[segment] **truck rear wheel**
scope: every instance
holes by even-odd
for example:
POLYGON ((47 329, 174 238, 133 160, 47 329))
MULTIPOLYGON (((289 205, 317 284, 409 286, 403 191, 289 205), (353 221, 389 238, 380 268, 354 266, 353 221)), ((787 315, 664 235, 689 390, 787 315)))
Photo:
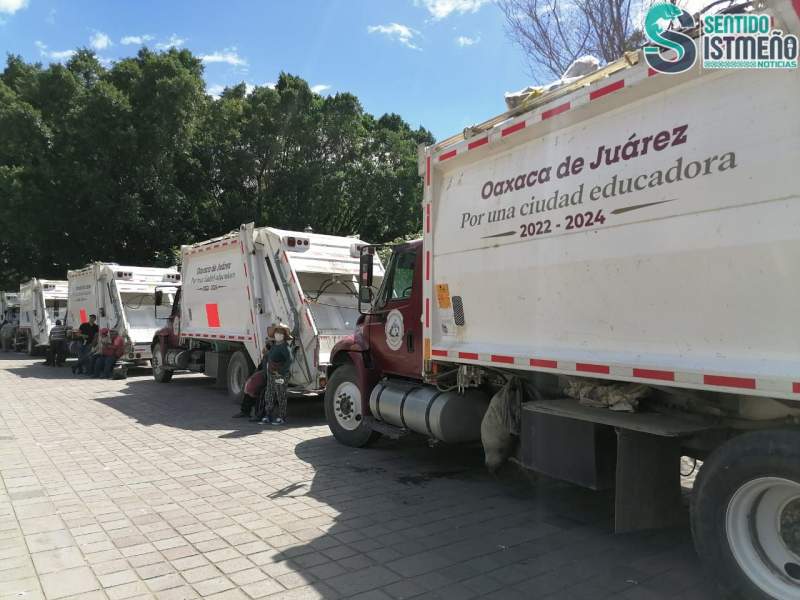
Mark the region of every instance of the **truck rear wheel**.
POLYGON ((252 373, 254 369, 248 356, 242 351, 237 351, 232 355, 227 367, 227 387, 229 395, 237 399, 241 399, 244 389, 245 383, 252 373))
POLYGON ((698 553, 729 596, 751 600, 800 598, 800 430, 774 430, 744 434, 728 442, 713 453, 703 466, 695 484, 692 511, 692 531, 698 553))
POLYGON ((345 364, 334 371, 326 387, 324 403, 326 416, 329 427, 334 436, 340 443, 354 447, 363 447, 376 440, 380 437, 379 433, 372 430, 363 418, 362 394, 358 385, 357 373, 355 367, 351 364, 345 364))
POLYGON ((161 351, 158 344, 154 344, 152 347, 152 356, 151 363, 153 376, 156 382, 161 383, 169 383, 171 380, 174 372, 164 366, 161 351))

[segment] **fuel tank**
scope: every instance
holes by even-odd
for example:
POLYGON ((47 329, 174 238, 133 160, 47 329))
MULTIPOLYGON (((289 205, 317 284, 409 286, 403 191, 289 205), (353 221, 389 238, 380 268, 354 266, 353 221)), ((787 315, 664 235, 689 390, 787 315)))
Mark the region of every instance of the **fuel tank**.
POLYGON ((481 423, 489 402, 488 396, 479 390, 471 389, 461 394, 455 391, 443 392, 430 385, 399 380, 385 380, 377 383, 370 396, 370 408, 374 417, 387 423, 448 443, 470 442, 480 440, 481 423))

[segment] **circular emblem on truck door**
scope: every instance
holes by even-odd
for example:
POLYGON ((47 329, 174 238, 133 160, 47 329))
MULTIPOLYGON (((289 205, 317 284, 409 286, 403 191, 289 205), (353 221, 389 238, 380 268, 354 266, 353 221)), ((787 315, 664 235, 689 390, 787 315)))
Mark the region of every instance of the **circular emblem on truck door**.
POLYGON ((402 313, 398 309, 393 309, 388 313, 385 325, 386 341, 387 345, 390 349, 395 351, 400 349, 403 341, 404 325, 402 313))

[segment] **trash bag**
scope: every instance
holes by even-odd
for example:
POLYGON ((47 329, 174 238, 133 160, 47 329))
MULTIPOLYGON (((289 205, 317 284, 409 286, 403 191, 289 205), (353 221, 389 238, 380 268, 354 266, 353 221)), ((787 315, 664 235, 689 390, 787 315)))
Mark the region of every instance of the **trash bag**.
POLYGON ((508 109, 510 110, 533 98, 573 82, 599 69, 600 61, 597 57, 590 55, 584 55, 574 60, 559 79, 543 86, 529 86, 516 92, 507 92, 504 97, 508 109))
POLYGON ((521 421, 521 406, 525 397, 524 383, 519 378, 513 377, 492 398, 481 424, 481 439, 485 454, 485 463, 490 472, 494 473, 503 465, 514 450, 520 433, 521 421))
POLYGON ((607 408, 614 411, 633 412, 637 410, 640 400, 648 396, 652 390, 649 386, 632 383, 623 383, 576 377, 563 377, 562 392, 568 397, 577 399, 581 405, 594 407, 607 408))

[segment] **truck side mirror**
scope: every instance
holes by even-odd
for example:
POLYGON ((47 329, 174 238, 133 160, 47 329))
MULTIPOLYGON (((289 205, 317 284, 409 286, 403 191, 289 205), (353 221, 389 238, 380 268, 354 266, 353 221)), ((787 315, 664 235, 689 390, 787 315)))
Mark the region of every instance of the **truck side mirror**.
POLYGON ((373 286, 373 275, 374 257, 371 252, 362 250, 362 254, 360 256, 360 274, 359 283, 362 288, 366 287, 368 288, 373 286))
POLYGON ((372 288, 373 280, 373 270, 374 260, 372 248, 361 248, 361 253, 360 257, 358 297, 359 303, 359 313, 364 314, 369 312, 373 298, 373 292, 372 288), (362 309, 363 304, 367 304, 367 310, 362 309))
POLYGON ((156 306, 162 306, 163 304, 163 290, 156 290, 154 294, 154 302, 156 306))

